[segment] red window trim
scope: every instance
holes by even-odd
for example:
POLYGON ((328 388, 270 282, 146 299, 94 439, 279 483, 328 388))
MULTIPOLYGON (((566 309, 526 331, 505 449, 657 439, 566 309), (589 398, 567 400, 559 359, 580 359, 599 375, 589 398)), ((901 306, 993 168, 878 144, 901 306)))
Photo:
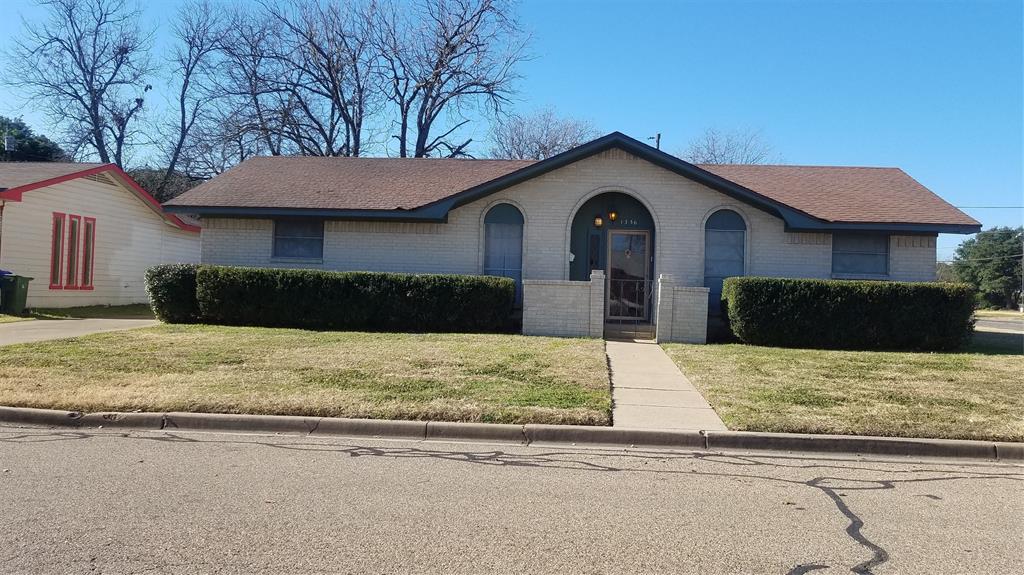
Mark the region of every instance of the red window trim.
POLYGON ((87 233, 86 232, 91 222, 91 242, 89 246, 89 283, 85 284, 85 261, 82 259, 81 279, 79 289, 84 290, 94 290, 94 285, 95 251, 96 219, 92 217, 84 217, 81 230, 82 242, 82 249, 79 257, 82 258, 85 253, 87 233))
POLYGON ((81 261, 81 253, 80 242, 82 238, 82 216, 72 214, 68 216, 66 224, 67 250, 67 255, 65 260, 66 270, 64 290, 75 290, 79 289, 79 272, 81 261), (77 222, 77 237, 72 241, 71 233, 72 221, 77 222), (75 252, 75 257, 73 262, 71 257, 73 248, 75 252))
POLYGON ((66 214, 58 212, 53 212, 51 222, 51 256, 49 261, 50 265, 50 282, 49 289, 54 290, 64 289, 61 283, 64 264, 64 252, 66 221, 66 214), (60 221, 60 237, 56 255, 54 252, 53 246, 57 231, 57 222, 60 221), (53 277, 53 261, 55 255, 58 259, 57 272, 57 278, 53 277))

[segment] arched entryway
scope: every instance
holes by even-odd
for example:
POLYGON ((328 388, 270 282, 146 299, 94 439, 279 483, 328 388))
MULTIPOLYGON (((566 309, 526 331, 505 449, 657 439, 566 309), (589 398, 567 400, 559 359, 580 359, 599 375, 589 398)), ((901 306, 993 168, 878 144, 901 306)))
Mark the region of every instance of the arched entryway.
POLYGON ((621 192, 605 192, 597 195, 587 201, 577 210, 570 228, 570 280, 584 281, 588 279, 592 270, 604 270, 606 277, 606 320, 610 323, 651 323, 653 316, 655 224, 652 215, 638 199, 621 192))

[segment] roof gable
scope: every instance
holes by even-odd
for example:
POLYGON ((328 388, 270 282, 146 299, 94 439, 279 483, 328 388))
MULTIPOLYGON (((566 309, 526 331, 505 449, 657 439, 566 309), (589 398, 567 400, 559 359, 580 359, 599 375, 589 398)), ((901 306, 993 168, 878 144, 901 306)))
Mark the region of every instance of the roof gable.
POLYGON ((144 203, 162 219, 169 224, 189 232, 200 232, 200 227, 185 222, 178 216, 165 211, 157 201, 126 173, 119 167, 113 164, 60 163, 38 162, 11 162, 0 164, 0 201, 20 202, 24 193, 80 178, 90 178, 102 174, 109 176, 112 183, 125 189, 144 203))

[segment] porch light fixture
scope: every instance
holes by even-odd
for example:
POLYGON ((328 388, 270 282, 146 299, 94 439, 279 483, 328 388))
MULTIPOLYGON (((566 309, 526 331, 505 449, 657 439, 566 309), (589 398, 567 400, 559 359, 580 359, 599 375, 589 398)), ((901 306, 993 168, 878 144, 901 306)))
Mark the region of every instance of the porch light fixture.
POLYGON ((614 222, 617 220, 618 215, 616 211, 609 211, 608 216, 609 221, 614 222))
POLYGON ((603 219, 600 215, 596 215, 594 218, 594 226, 600 229, 603 225, 603 219))

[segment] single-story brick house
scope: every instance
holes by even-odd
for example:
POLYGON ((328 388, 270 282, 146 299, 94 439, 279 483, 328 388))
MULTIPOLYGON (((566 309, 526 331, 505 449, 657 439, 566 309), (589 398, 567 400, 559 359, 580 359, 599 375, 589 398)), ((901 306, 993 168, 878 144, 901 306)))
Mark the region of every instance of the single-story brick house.
POLYGON ((724 276, 747 275, 816 278, 866 278, 911 281, 934 281, 937 233, 976 233, 981 224, 944 201, 898 168, 719 165, 694 165, 616 132, 542 161, 370 158, 264 157, 250 159, 164 205, 168 211, 200 215, 202 232, 202 262, 212 264, 425 273, 508 275, 518 281, 525 333, 599 336, 618 325, 631 324, 664 340, 704 341, 708 315, 718 313, 718 296, 724 276))
POLYGON ((163 210, 159 203, 115 164, 37 162, 0 162, 0 269, 33 278, 27 296, 28 307, 67 307, 91 305, 117 305, 148 302, 144 282, 145 270, 156 264, 199 261, 199 227, 163 210))

